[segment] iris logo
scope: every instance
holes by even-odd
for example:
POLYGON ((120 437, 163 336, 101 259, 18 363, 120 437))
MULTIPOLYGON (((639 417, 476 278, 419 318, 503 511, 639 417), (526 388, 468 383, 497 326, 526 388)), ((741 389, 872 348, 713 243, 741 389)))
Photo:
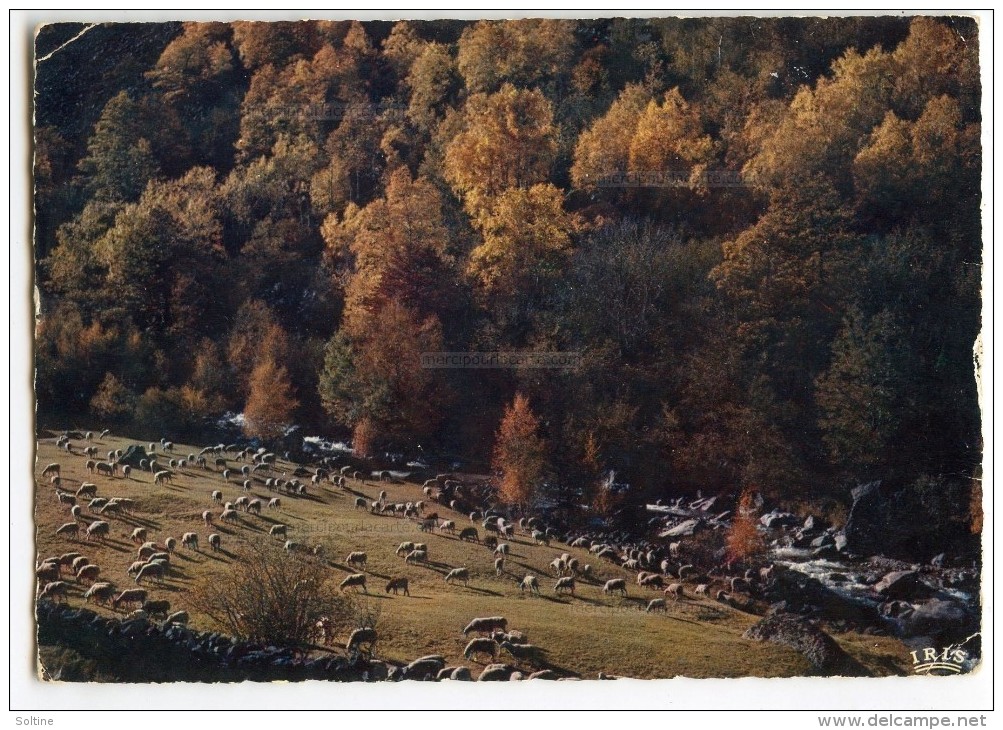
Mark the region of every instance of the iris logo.
POLYGON ((968 657, 967 652, 963 649, 951 647, 940 649, 929 647, 920 650, 916 650, 909 652, 912 658, 914 673, 926 675, 941 675, 961 673, 963 663, 968 657))

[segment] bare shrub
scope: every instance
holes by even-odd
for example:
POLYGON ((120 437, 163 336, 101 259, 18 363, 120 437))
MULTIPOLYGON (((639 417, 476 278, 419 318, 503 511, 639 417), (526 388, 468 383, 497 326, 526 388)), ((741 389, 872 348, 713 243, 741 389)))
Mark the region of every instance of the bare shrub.
POLYGON ((326 617, 336 631, 352 623, 356 609, 351 596, 340 594, 334 581, 325 572, 319 562, 287 554, 276 545, 247 545, 239 551, 229 572, 201 580, 191 591, 191 605, 237 637, 280 646, 303 646, 311 641, 318 621, 326 617))

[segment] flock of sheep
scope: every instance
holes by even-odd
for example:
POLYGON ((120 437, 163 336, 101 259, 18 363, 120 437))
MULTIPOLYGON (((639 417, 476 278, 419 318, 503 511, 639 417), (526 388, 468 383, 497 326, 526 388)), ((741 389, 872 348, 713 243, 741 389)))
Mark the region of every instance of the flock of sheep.
MULTIPOLYGON (((702 573, 684 561, 685 547, 681 542, 662 547, 618 546, 584 536, 559 535, 538 516, 516 516, 488 502, 484 488, 464 483, 450 475, 440 475, 421 484, 423 499, 390 499, 394 481, 387 472, 368 476, 349 466, 338 466, 328 459, 311 469, 294 464, 280 467, 276 454, 223 445, 211 446, 185 456, 174 456, 175 445, 166 439, 148 445, 148 455, 137 463, 138 472, 122 462, 123 450, 107 451, 107 459, 99 462, 92 432, 87 432, 82 447, 65 436, 56 441, 62 451, 83 458, 86 471, 117 484, 124 480, 172 487, 177 474, 222 479, 222 486, 204 494, 211 507, 195 517, 210 531, 218 522, 244 528, 265 509, 282 512, 282 497, 302 498, 329 488, 354 493, 372 477, 382 487, 376 496, 355 496, 354 505, 372 515, 413 522, 417 533, 435 534, 490 550, 495 578, 513 579, 523 594, 539 595, 543 579, 553 580, 552 592, 576 598, 584 586, 600 592, 599 598, 628 597, 628 579, 608 576, 611 567, 636 574, 636 585, 642 596, 657 594, 640 602, 646 612, 668 611, 667 599, 713 599, 724 603, 756 581, 772 581, 773 567, 730 577, 719 570, 702 573), (563 551, 548 564, 552 576, 530 572, 510 573, 505 565, 519 545, 549 546, 560 538, 571 548, 588 550, 590 562, 563 551), (430 505, 457 513, 441 517, 430 505), (225 500, 226 489, 238 491, 232 501, 225 500), (261 488, 276 496, 262 496, 261 488)), ((78 588, 84 600, 114 609, 134 607, 136 615, 159 617, 170 623, 188 622, 187 611, 172 612, 169 600, 151 600, 143 581, 157 587, 172 579, 172 557, 177 549, 200 552, 200 535, 195 530, 149 542, 146 527, 135 527, 128 538, 138 546, 135 559, 121 569, 138 587, 119 589, 106 571, 75 551, 41 560, 36 572, 40 585, 39 597, 59 601, 78 588)), ((77 543, 105 543, 111 536, 114 519, 133 516, 140 506, 131 498, 99 495, 98 483, 82 482, 71 491, 56 461, 42 468, 41 477, 48 478, 60 507, 68 508, 72 519, 55 529, 56 536, 77 543)), ((474 620, 462 633, 487 633, 470 641, 463 652, 465 658, 486 657, 496 660, 501 650, 518 662, 537 663, 541 653, 518 632, 507 633, 504 618, 474 620)), ((432 563, 429 543, 408 540, 387 547, 382 559, 394 555, 406 569, 423 567, 439 571, 446 585, 468 585, 485 577, 466 565, 432 563)), ((355 546, 343 558, 349 572, 340 583, 340 589, 367 592, 368 554, 355 546)), ((267 529, 268 538, 283 540, 286 552, 324 556, 324 547, 289 539, 290 525, 276 522, 267 529)), ((346 651, 374 650, 377 636, 374 628, 359 627, 348 637, 346 651)), ((385 583, 385 593, 410 598, 414 575, 392 575, 385 583)), ((318 640, 329 646, 334 640, 331 623, 324 619, 316 627, 318 640)), ((212 551, 222 552, 221 532, 208 532, 206 543, 212 551)), ((463 670, 443 664, 434 674, 463 670)))

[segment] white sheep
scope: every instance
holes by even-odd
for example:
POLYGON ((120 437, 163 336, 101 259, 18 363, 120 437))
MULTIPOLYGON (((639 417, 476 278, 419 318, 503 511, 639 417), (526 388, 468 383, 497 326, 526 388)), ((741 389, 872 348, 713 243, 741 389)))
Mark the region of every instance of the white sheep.
POLYGON ((493 662, 497 655, 498 646, 493 639, 478 637, 469 641, 463 652, 465 658, 472 661, 475 654, 488 654, 493 662))
POLYGON ((339 586, 342 591, 349 587, 361 587, 364 592, 368 593, 366 586, 366 578, 365 574, 351 574, 342 581, 339 586))
POLYGON ((505 560, 504 556, 500 556, 495 559, 494 563, 497 576, 501 576, 504 572, 504 566, 505 560))
POLYGON ((575 594, 575 582, 574 577, 570 576, 558 578, 554 588, 554 592, 558 593, 562 591, 570 591, 573 597, 575 594))
POLYGON ((54 581, 46 584, 39 595, 39 599, 49 598, 55 600, 59 599, 64 600, 70 585, 63 581, 54 581))
POLYGON ((275 524, 270 529, 268 534, 273 537, 279 536, 278 537, 287 538, 287 525, 283 524, 275 524))
POLYGON ((536 594, 539 594, 539 586, 537 576, 530 574, 524 577, 520 583, 520 588, 521 592, 529 590, 536 594))
POLYGON ((494 617, 473 618, 470 622, 462 631, 463 635, 466 636, 473 632, 483 633, 489 635, 496 630, 507 631, 507 621, 504 617, 498 616, 494 617))
POLYGON ((210 510, 206 510, 201 515, 205 525, 208 527, 213 525, 213 514, 210 510))
POLYGON ((361 651, 360 647, 364 644, 368 644, 370 653, 371 653, 377 640, 377 635, 374 628, 368 627, 356 629, 352 632, 346 645, 346 650, 350 652, 355 651, 361 651))
POLYGON ((427 561, 427 551, 423 550, 415 549, 406 556, 405 563, 410 564, 415 564, 427 561))
POLYGON ((469 580, 469 570, 465 567, 461 567, 450 570, 445 577, 445 581, 447 584, 453 581, 462 581, 466 587, 469 580))
POLYGON ((367 562, 367 553, 360 551, 354 551, 349 553, 346 559, 346 563, 350 566, 360 567, 365 570, 367 562))
POLYGON ((223 495, 222 491, 218 490, 214 490, 211 494, 211 500, 213 504, 223 504, 223 495))
POLYGON ((682 584, 678 583, 673 583, 664 589, 665 596, 671 595, 676 602, 681 598, 685 596, 682 584))
POLYGON ((625 597, 627 594, 626 581, 621 578, 614 578, 616 579, 611 579, 606 582, 603 588, 603 594, 610 594, 616 591, 621 592, 625 597))
POLYGON ((665 611, 666 609, 666 602, 664 598, 657 598, 649 601, 649 602, 646 608, 646 612, 650 613, 658 609, 665 611))
POLYGON ((107 537, 110 531, 110 526, 108 522, 102 521, 95 521, 88 526, 86 532, 88 539, 97 538, 103 542, 107 537))
POLYGON ((213 551, 221 551, 221 538, 219 534, 213 533, 208 536, 208 542, 210 546, 213 551))

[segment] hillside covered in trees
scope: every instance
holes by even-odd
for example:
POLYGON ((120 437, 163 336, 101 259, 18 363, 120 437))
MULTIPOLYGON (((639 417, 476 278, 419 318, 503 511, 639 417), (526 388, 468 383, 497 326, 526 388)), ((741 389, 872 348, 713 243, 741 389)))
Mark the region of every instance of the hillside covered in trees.
POLYGON ((582 506, 601 518, 642 502, 681 494, 756 491, 785 502, 845 510, 852 487, 875 479, 911 492, 950 536, 979 531, 981 430, 972 356, 981 310, 981 129, 977 26, 971 18, 742 18, 388 22, 206 23, 47 26, 36 38, 36 278, 42 302, 36 353, 39 426, 89 420, 172 439, 202 432, 226 412, 243 412, 246 436, 275 440, 293 423, 310 432, 351 440, 358 455, 392 452, 495 469, 504 500, 582 506), (422 352, 575 352, 582 357, 577 368, 459 369, 421 367, 422 352))

